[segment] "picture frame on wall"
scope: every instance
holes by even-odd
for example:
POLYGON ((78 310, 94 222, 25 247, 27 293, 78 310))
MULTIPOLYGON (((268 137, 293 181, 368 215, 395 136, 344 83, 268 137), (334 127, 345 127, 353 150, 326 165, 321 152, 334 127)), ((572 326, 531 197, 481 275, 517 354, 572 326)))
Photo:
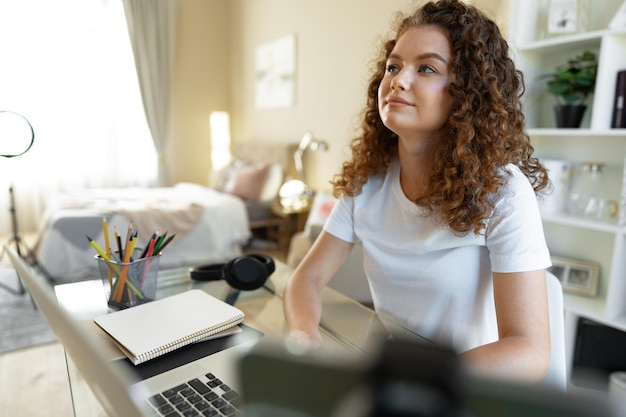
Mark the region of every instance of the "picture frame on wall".
POLYGON ((578 2, 582 0, 549 0, 548 19, 548 33, 553 34, 563 34, 576 32, 578 28, 578 2))
POLYGON ((257 47, 255 51, 256 94, 255 99, 256 108, 263 109, 292 107, 295 103, 296 51, 296 34, 290 34, 269 42, 265 43, 257 47))
POLYGON ((599 264, 592 262, 570 258, 551 256, 552 265, 548 270, 560 280, 562 285, 563 291, 568 293, 585 296, 592 297, 597 294, 597 290, 599 278, 599 264))

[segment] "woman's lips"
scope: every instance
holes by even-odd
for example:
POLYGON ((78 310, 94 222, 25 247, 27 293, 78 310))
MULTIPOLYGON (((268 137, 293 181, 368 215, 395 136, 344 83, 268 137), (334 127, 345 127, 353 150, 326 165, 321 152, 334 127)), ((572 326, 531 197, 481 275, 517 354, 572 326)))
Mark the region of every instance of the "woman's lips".
POLYGON ((412 106, 412 103, 399 96, 388 96, 386 100, 387 104, 394 105, 403 105, 412 106))

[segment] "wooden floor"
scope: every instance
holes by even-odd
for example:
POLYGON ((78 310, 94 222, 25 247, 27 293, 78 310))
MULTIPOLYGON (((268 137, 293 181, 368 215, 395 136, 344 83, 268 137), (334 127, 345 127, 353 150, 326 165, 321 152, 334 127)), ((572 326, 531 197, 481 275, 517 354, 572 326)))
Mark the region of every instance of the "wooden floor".
POLYGON ((0 355, 0 409, 4 416, 72 417, 73 413, 64 349, 58 342, 10 352, 0 355))
MULTIPOLYGON (((7 416, 69 417, 74 416, 65 358, 65 352, 61 343, 55 342, 0 354, 0 415, 7 416)), ((27 234, 23 238, 29 245, 32 241, 34 234, 27 234)), ((8 237, 2 236, 1 243, 8 241, 8 237)))
MULTIPOLYGON (((0 408, 3 416, 70 417, 74 415, 63 346, 59 342, 0 354, 0 408)), ((266 252, 283 262, 285 257, 284 251, 249 249, 250 252, 266 252)))

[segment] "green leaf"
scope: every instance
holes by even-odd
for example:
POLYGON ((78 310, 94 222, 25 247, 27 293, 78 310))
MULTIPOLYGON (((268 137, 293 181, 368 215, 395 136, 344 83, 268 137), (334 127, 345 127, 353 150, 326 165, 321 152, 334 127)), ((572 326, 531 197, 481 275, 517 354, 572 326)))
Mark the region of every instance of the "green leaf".
POLYGON ((547 79, 547 90, 561 100, 568 103, 581 102, 586 98, 586 96, 594 91, 597 73, 597 59, 595 54, 589 51, 585 51, 573 58, 568 59, 565 63, 557 66, 554 73, 548 74, 544 74, 539 78, 547 79))

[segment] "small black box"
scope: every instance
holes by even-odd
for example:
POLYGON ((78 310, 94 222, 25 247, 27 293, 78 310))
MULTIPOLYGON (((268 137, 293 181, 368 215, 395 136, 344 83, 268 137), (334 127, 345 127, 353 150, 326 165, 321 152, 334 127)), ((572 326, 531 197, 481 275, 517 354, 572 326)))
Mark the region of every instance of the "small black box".
POLYGON ((626 332, 584 318, 580 318, 577 325, 576 341, 575 345, 571 381, 577 386, 604 390, 608 389, 608 380, 610 372, 621 370, 626 370, 626 332))

